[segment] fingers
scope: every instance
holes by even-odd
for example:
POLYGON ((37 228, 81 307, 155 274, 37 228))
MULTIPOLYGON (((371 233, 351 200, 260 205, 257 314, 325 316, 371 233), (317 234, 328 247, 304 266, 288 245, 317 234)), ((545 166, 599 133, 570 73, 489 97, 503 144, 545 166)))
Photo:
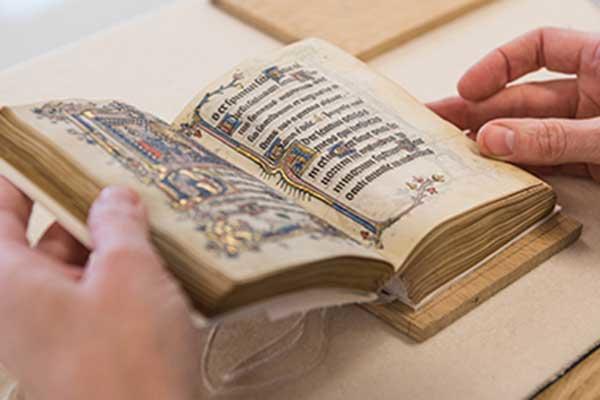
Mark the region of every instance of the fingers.
POLYGON ((66 265, 55 262, 25 246, 18 244, 3 243, 0 260, 0 292, 2 296, 0 303, 0 314, 4 319, 16 314, 29 315, 33 312, 39 311, 39 299, 57 296, 68 295, 74 286, 70 286, 75 275, 66 265), (65 275, 73 279, 64 279, 65 275))
POLYGON ((64 315, 64 310, 72 304, 76 303, 76 287, 73 276, 66 265, 56 263, 39 253, 24 245, 6 244, 2 247, 0 261, 0 315, 2 319, 2 346, 0 346, 0 358, 9 368, 13 368, 15 373, 23 372, 17 370, 19 365, 23 365, 24 354, 29 354, 35 346, 40 346, 41 334, 47 332, 53 324, 60 323, 60 317, 64 315), (65 279, 66 275, 72 279, 65 279))
POLYGON ((28 222, 31 214, 32 206, 32 201, 28 198, 5 178, 0 176, 0 243, 4 243, 8 242, 29 245, 26 237, 28 222))
POLYGON ((428 103, 426 105, 429 109, 436 113, 437 115, 463 130, 469 129, 471 118, 469 111, 469 102, 459 97, 451 97, 428 103))
POLYGON ((132 279, 146 278, 154 273, 160 273, 164 272, 149 240, 149 228, 147 220, 146 210, 137 194, 128 189, 121 187, 111 187, 104 190, 91 209, 88 222, 94 244, 94 248, 86 274, 85 278, 98 283, 125 283, 132 279))
POLYGON ((486 56, 466 73, 458 84, 458 89, 461 96, 469 100, 478 101, 486 98, 496 93, 510 82, 528 73, 545 67, 553 71, 571 74, 577 73, 590 65, 589 61, 595 57, 600 42, 600 38, 596 35, 567 29, 549 28, 542 28, 526 34, 498 48, 486 56))
POLYGON ((58 223, 53 223, 48 229, 37 244, 36 249, 58 261, 68 264, 84 266, 90 252, 76 239, 69 233, 58 223))
POLYGON ((502 119, 493 121, 483 126, 477 136, 477 141, 481 154, 511 162, 535 166, 554 165, 577 163, 583 163, 600 164, 600 118, 582 120, 556 119, 502 119))
POLYGON ((565 118, 574 117, 577 106, 577 82, 572 79, 522 84, 509 87, 482 101, 474 102, 459 97, 455 97, 428 104, 431 109, 443 118, 464 130, 476 131, 488 121, 500 118, 521 118, 525 117, 540 118, 546 118, 550 117, 565 118))

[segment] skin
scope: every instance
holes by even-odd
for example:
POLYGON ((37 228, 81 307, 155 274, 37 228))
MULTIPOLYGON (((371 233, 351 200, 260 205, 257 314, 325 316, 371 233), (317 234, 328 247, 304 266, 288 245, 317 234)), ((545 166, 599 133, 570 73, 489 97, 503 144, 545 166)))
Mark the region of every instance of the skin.
POLYGON ((444 118, 462 129, 471 131, 470 136, 477 141, 480 151, 484 155, 509 162, 531 167, 538 172, 547 173, 558 172, 591 178, 600 183, 600 35, 564 29, 543 28, 528 33, 494 50, 467 71, 458 84, 459 96, 446 99, 429 104, 430 108, 444 118), (510 84, 515 80, 542 68, 565 74, 565 78, 549 81, 518 84, 510 84))
POLYGON ((4 178, 0 178, 0 294, 0 320, 2 335, 0 342, 0 361, 20 382, 28 399, 87 399, 198 399, 196 386, 199 374, 200 348, 190 317, 189 306, 179 287, 164 268, 148 239, 148 228, 146 212, 137 195, 124 187, 105 189, 90 211, 89 226, 94 245, 91 254, 59 225, 52 225, 35 248, 31 248, 25 236, 32 206, 31 201, 4 178))

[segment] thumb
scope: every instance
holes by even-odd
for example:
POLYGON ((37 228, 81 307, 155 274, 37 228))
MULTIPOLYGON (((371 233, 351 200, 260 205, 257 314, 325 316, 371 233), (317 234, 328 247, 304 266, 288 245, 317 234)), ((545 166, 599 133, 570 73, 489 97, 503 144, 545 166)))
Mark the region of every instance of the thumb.
POLYGON ((511 162, 535 166, 542 165, 556 165, 574 163, 589 163, 600 164, 600 118, 581 120, 559 119, 501 119, 492 121, 483 126, 479 131, 477 137, 480 152, 484 155, 511 162))
POLYGON ((124 282, 130 278, 137 279, 141 276, 148 276, 152 270, 162 271, 160 260, 154 251, 149 239, 149 228, 146 210, 137 194, 129 189, 122 187, 110 187, 103 190, 101 194, 90 210, 88 221, 94 247, 85 276, 91 280, 124 282))

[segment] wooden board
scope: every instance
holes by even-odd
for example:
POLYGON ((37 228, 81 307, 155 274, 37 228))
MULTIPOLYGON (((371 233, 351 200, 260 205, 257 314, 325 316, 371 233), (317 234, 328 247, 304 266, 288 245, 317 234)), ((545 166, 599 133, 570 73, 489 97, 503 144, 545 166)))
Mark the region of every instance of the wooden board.
POLYGON ((530 271, 543 262, 575 241, 580 236, 582 227, 580 223, 561 214, 557 215, 512 245, 480 267, 450 287, 438 297, 418 310, 413 310, 402 303, 396 302, 384 305, 363 305, 363 307, 408 336, 419 342, 426 340, 498 292, 530 271))
POLYGON ((600 398, 600 349, 597 349, 566 372, 566 374, 543 390, 538 395, 533 398, 536 400, 556 400, 560 399, 581 400, 591 400, 600 398))
POLYGON ((374 57, 418 35, 434 28, 492 0, 294 0, 212 0, 215 4, 233 15, 284 42, 288 43, 309 37, 318 37, 329 41, 341 47, 350 53, 364 60, 374 57))

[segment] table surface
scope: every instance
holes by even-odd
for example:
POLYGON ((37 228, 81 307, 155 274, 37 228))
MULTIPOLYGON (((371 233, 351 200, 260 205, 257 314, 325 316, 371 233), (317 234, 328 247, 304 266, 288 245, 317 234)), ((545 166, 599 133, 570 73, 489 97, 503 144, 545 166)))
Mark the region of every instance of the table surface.
POLYGON ((558 400, 562 399, 581 400, 590 400, 597 399, 600 392, 600 349, 598 349, 575 365, 566 374, 551 385, 544 389, 534 400, 558 400))
MULTIPOLYGON (((551 179, 566 213, 584 222, 586 228, 580 241, 485 303, 424 344, 415 344, 356 306, 335 309, 329 327, 330 339, 327 355, 319 366, 302 378, 256 396, 265 399, 394 399, 467 398, 490 399, 521 398, 530 395, 594 346, 600 338, 600 255, 600 217, 597 200, 600 195, 600 186, 587 181, 556 177, 551 179)), ((277 42, 215 9, 205 0, 180 0, 153 13, 52 53, 0 73, 0 104, 15 104, 69 97, 123 100, 171 121, 189 99, 206 83, 243 59, 280 46, 277 42)), ((455 83, 466 68, 490 49, 530 29, 543 25, 555 25, 591 30, 596 28, 600 13, 588 0, 572 0, 566 8, 564 0, 500 0, 416 39, 370 62, 372 67, 392 78, 423 101, 455 93, 455 83)), ((47 216, 38 213, 37 225, 47 221, 47 216)))
POLYGON ((0 69, 6 68, 62 46, 82 39, 97 32, 154 9, 161 5, 170 3, 175 0, 104 0, 100 2, 89 0, 0 0, 0 46, 2 53, 0 60, 0 69))

